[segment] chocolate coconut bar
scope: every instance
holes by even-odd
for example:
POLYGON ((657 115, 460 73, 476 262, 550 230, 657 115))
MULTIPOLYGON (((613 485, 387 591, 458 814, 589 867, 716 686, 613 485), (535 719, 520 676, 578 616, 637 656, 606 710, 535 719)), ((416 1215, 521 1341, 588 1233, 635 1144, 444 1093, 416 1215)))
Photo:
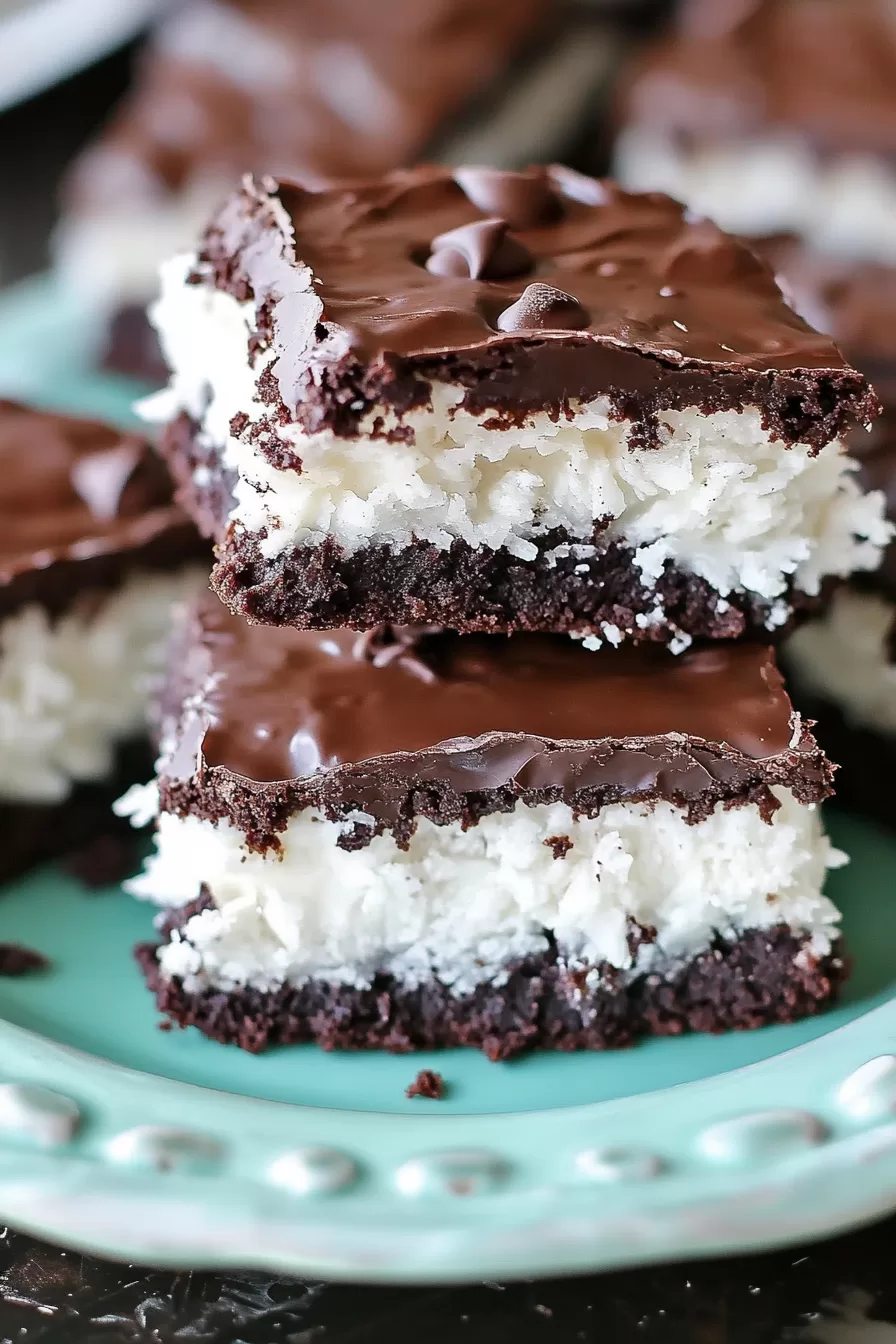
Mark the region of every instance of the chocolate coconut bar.
POLYGON ((724 639, 782 628, 817 599, 825 578, 877 565, 886 533, 879 496, 862 494, 837 436, 876 414, 876 397, 828 339, 814 333, 784 302, 769 271, 749 249, 659 195, 636 195, 557 166, 520 172, 420 167, 365 185, 311 192, 289 182, 247 181, 210 224, 198 253, 171 261, 153 315, 173 371, 170 386, 147 406, 147 414, 168 424, 162 443, 186 508, 218 545, 213 585, 230 608, 253 622, 309 628, 438 622, 459 631, 545 630, 582 635, 591 643, 658 640, 680 651, 695 636, 724 639))
POLYGON ((111 803, 129 783, 142 776, 151 757, 147 737, 147 712, 152 680, 162 674, 173 602, 199 583, 205 571, 194 567, 206 550, 191 524, 172 502, 170 481, 160 461, 143 439, 97 423, 30 409, 4 400, 0 404, 0 824, 0 881, 11 877, 34 862, 79 846, 109 827, 111 803))
POLYGON ((98 138, 77 158, 66 184, 56 252, 66 283, 111 322, 107 364, 163 383, 167 374, 143 310, 158 290, 157 266, 174 251, 191 246, 202 226, 246 170, 283 174, 313 181, 377 174, 426 155, 451 162, 484 155, 510 165, 561 155, 587 128, 597 91, 608 79, 618 41, 609 25, 577 7, 543 0, 391 0, 386 6, 346 0, 312 4, 257 0, 253 4, 192 0, 160 24, 141 57, 133 87, 98 138))
POLYGON ((724 644, 674 657, 657 648, 590 651, 562 636, 520 634, 506 637, 388 628, 366 633, 251 629, 208 595, 183 624, 164 697, 166 747, 155 784, 133 790, 120 807, 141 823, 157 812, 156 851, 130 890, 162 906, 161 941, 137 952, 161 1011, 173 1021, 254 1052, 272 1043, 317 1042, 327 1048, 411 1049, 470 1044, 498 1060, 534 1046, 561 1049, 622 1047, 645 1035, 755 1027, 817 1012, 832 1000, 845 974, 836 908, 822 893, 825 870, 841 861, 824 834, 817 804, 830 792, 831 768, 789 702, 769 647, 724 644))
POLYGON ((824 250, 896 263, 896 237, 892 223, 896 206, 896 119, 893 114, 896 71, 896 32, 888 5, 868 0, 683 0, 671 29, 637 56, 621 82, 615 172, 632 189, 666 191, 733 232, 760 235, 793 230, 824 250))

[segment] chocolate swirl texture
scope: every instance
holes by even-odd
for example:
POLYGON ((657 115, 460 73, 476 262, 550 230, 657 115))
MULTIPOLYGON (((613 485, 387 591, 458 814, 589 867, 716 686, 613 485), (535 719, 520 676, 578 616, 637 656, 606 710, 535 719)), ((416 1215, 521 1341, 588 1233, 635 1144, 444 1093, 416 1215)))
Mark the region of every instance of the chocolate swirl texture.
POLYGON ((795 718, 770 649, 754 645, 714 647, 673 658, 663 651, 626 649, 593 653, 570 639, 545 635, 477 636, 386 630, 373 640, 353 632, 250 628, 209 597, 185 621, 166 696, 166 710, 176 745, 161 769, 162 806, 169 811, 229 819, 246 832, 250 844, 266 849, 296 811, 315 805, 334 818, 361 811, 367 818, 348 828, 344 842, 350 848, 387 826, 403 843, 419 814, 444 822, 510 810, 519 798, 531 803, 561 799, 585 814, 611 802, 663 798, 689 810, 696 821, 720 799, 775 807, 768 786, 783 783, 805 801, 819 801, 829 790, 831 770, 809 733, 795 718))
POLYGON ((313 191, 292 182, 250 181, 227 202, 205 235, 194 279, 254 302, 259 319, 253 349, 274 348, 277 358, 259 377, 260 394, 274 410, 313 432, 327 426, 351 435, 368 410, 385 404, 398 415, 428 402, 432 380, 447 380, 465 387, 464 406, 477 415, 492 408, 504 425, 537 408, 568 415, 572 403, 607 395, 616 414, 639 427, 631 442, 656 439, 656 416, 663 408, 697 406, 709 411, 760 405, 770 433, 788 442, 826 443, 854 421, 867 422, 877 412, 877 399, 828 338, 817 334, 785 304, 769 269, 745 246, 658 193, 637 195, 558 166, 515 172, 424 167, 393 173, 380 180, 313 191))

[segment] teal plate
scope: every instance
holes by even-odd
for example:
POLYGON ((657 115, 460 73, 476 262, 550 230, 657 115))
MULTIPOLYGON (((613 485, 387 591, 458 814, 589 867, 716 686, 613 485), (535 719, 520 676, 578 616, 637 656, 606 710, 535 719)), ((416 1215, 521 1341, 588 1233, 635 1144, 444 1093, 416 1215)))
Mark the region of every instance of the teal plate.
MULTIPOLYGON (((0 902, 0 939, 39 948, 52 963, 46 973, 0 981, 0 1220, 80 1249, 172 1267, 242 1267, 380 1282, 453 1281, 580 1272, 673 1258, 761 1248, 832 1232, 896 1209, 896 839, 859 820, 831 812, 830 829, 854 861, 829 880, 856 963, 844 1003, 819 1019, 742 1034, 654 1041, 625 1052, 573 1055, 543 1054, 497 1066, 466 1050, 419 1056, 328 1055, 312 1047, 274 1050, 258 1058, 209 1042, 195 1032, 163 1032, 130 952, 133 943, 152 936, 151 911, 117 892, 92 893, 51 867, 7 888, 0 902), (438 1069, 449 1087, 444 1101, 406 1100, 405 1089, 422 1066, 438 1069)), ((125 419, 136 388, 89 373, 86 360, 95 333, 78 307, 42 278, 0 300, 0 392, 125 419)))

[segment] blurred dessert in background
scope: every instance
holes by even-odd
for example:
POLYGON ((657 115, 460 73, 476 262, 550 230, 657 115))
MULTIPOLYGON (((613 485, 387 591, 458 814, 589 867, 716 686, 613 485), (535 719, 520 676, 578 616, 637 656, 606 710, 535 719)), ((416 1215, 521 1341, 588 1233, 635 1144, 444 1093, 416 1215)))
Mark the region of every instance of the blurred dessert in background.
POLYGON ((173 603, 204 585, 206 548, 174 502, 166 470, 141 435, 126 434, 106 425, 0 401, 0 770, 0 880, 7 880, 32 864, 83 845, 111 826, 110 805, 123 787, 144 775, 151 757, 146 726, 154 681, 164 669, 173 603))
POLYGON ((113 321, 108 366, 161 381, 166 373, 142 310, 155 292, 160 260, 193 243, 203 222, 243 172, 270 173, 307 181, 373 175, 426 154, 448 161, 477 160, 513 165, 565 152, 572 136, 584 132, 612 63, 614 28, 583 11, 541 0, 395 0, 384 6, 353 0, 295 3, 290 0, 254 0, 254 4, 196 0, 161 26, 143 56, 134 87, 100 137, 75 163, 64 190, 64 216, 55 242, 58 264, 66 280, 113 321))
MULTIPOLYGON (((896 804, 891 783, 896 766, 896 543, 890 543, 880 570, 854 577, 834 594, 828 613, 797 631, 787 643, 785 657, 800 703, 819 720, 819 734, 831 756, 842 765, 837 777, 837 797, 896 825, 896 804)), ((870 262, 856 263, 810 250, 794 238, 764 240, 758 245, 777 270, 790 302, 808 321, 830 332, 852 361, 873 381, 885 411, 868 432, 856 431, 847 439, 851 456, 859 461, 862 486, 884 493, 889 519, 896 521, 896 268, 870 262)))
MULTIPOLYGON (((891 519, 896 517, 896 10, 880 0, 685 0, 672 29, 638 56, 622 82, 615 164, 628 186, 668 191, 729 229, 750 236, 755 249, 770 261, 791 303, 810 324, 833 335, 852 363, 872 380, 885 412, 869 433, 857 431, 848 442, 865 487, 883 490, 891 519)), ((799 631, 786 648, 796 691, 818 716, 821 741, 841 765, 837 794, 894 821, 890 773, 896 765, 896 671, 892 633, 896 619, 896 553, 891 545, 880 572, 854 579, 835 594, 827 615, 799 631)))
POLYGON ((892 6, 879 0, 684 0, 671 29, 636 58, 622 84, 617 113, 621 127, 615 158, 617 176, 631 189, 664 190, 731 231, 756 235, 795 231, 816 246, 850 255, 896 262, 896 115, 896 19, 892 6))

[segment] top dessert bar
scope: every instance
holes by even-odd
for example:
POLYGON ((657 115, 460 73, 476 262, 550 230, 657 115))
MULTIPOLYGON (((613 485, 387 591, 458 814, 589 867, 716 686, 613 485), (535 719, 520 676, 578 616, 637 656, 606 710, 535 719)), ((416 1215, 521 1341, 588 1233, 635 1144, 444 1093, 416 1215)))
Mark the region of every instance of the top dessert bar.
POLYGON ((233 609, 253 621, 314 627, 437 622, 459 630, 547 629, 617 643, 626 637, 661 640, 681 649, 695 636, 726 638, 783 626, 818 595, 824 577, 875 566, 886 534, 878 496, 862 496, 837 436, 879 409, 865 379, 785 304, 768 268, 744 246, 660 195, 639 196, 557 166, 520 172, 420 167, 367 184, 311 192, 292 183, 248 179, 212 222, 197 254, 167 264, 154 318, 173 373, 169 387, 147 406, 147 415, 168 422, 164 445, 188 510, 217 541, 216 590, 233 609))
POLYGON ((891 223, 896 205, 894 90, 896 86, 896 31, 889 6, 874 0, 684 0, 672 30, 641 53, 622 82, 616 172, 632 188, 665 190, 734 231, 759 235, 794 229, 824 247, 880 260, 896 260, 896 239, 891 223))

